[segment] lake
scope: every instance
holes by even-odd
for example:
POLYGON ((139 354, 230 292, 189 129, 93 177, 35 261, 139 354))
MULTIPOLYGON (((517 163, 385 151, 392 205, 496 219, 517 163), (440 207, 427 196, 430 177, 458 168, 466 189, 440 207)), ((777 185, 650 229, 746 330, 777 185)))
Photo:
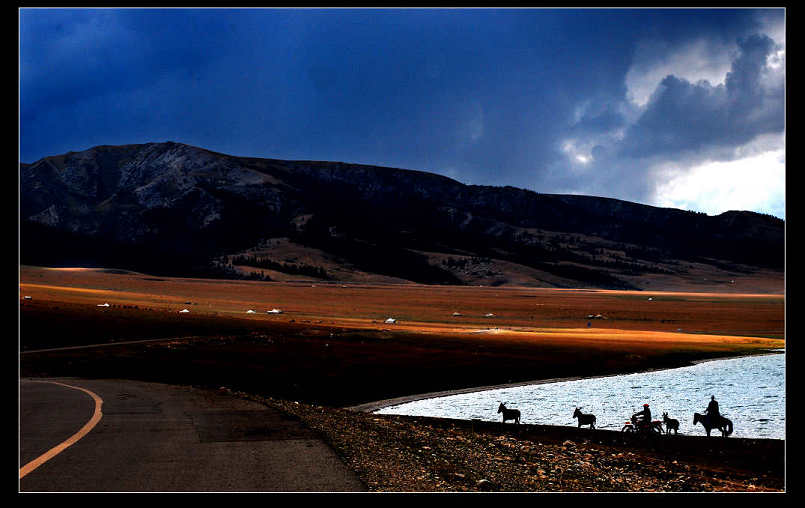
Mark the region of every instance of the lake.
MULTIPOLYGON (((596 428, 620 430, 629 417, 646 403, 650 405, 653 419, 662 419, 663 412, 680 421, 680 434, 706 435, 701 423, 693 426, 693 412, 703 413, 713 394, 719 403, 721 414, 733 421, 734 430, 732 437, 785 439, 785 354, 764 355, 709 361, 686 367, 632 374, 504 388, 426 399, 383 408, 375 413, 501 421, 497 409, 500 402, 522 411, 521 423, 532 424, 577 426, 572 416, 575 407, 581 407, 582 412, 596 414, 596 428)), ((716 429, 713 435, 720 435, 716 429)))

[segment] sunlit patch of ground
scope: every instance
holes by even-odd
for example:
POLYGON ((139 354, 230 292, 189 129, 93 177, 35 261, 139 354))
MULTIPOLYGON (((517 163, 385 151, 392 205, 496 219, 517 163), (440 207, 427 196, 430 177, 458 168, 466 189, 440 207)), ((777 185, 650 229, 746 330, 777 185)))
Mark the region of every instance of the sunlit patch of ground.
POLYGON ((190 313, 264 320, 333 325, 347 328, 407 331, 418 333, 471 333, 480 330, 495 330, 484 334, 505 335, 520 339, 563 336, 568 340, 680 342, 722 342, 733 336, 784 338, 784 295, 621 291, 529 288, 487 288, 455 286, 329 284, 300 282, 267 282, 173 278, 101 269, 57 269, 22 266, 20 273, 20 293, 38 300, 67 302, 90 305, 107 303, 176 312, 187 307, 190 313), (283 314, 267 315, 272 308, 282 309, 283 314), (397 320, 392 324, 383 323, 388 317, 397 320), (246 314, 252 308, 255 314, 246 314))

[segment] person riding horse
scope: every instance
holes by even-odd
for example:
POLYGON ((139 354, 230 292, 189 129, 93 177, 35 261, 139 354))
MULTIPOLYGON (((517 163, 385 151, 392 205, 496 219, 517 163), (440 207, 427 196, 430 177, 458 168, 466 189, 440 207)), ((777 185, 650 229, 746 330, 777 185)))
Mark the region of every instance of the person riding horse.
POLYGON ((643 404, 643 410, 636 413, 632 416, 639 418, 638 423, 641 425, 651 424, 651 412, 648 404, 643 404))
POLYGON ((721 419, 718 402, 715 400, 714 395, 711 395, 711 400, 709 403, 707 408, 704 412, 710 419, 713 425, 717 425, 721 419))

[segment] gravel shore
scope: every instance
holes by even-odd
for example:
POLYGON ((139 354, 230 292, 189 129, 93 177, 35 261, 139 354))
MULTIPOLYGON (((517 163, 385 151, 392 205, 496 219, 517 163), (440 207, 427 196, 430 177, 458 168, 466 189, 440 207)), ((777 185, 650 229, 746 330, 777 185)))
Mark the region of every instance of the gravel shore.
POLYGON ((466 492, 487 491, 532 492, 704 492, 724 491, 755 492, 785 490, 785 441, 768 439, 708 438, 697 436, 659 436, 653 439, 629 438, 619 432, 547 426, 373 414, 257 396, 236 392, 240 396, 257 400, 297 417, 321 435, 359 476, 371 492, 466 492))

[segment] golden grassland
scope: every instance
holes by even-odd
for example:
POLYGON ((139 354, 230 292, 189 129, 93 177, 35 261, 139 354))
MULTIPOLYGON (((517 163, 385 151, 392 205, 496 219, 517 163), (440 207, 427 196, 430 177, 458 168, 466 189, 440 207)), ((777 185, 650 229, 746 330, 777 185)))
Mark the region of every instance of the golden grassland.
POLYGON ((312 282, 265 282, 175 278, 101 269, 59 269, 23 266, 20 270, 21 350, 28 350, 129 340, 172 339, 163 343, 124 347, 23 356, 23 371, 71 373, 65 365, 82 365, 95 373, 102 358, 105 376, 138 370, 120 359, 134 356, 150 363, 150 375, 159 372, 158 364, 177 381, 179 372, 214 383, 235 379, 271 379, 271 395, 300 397, 324 403, 349 404, 430 391, 570 376, 597 375, 683 365, 698 359, 758 352, 784 347, 784 295, 447 286, 343 284, 312 282), (282 309, 283 314, 266 314, 272 308, 282 309))
POLYGON ((784 331, 784 295, 699 293, 563 289, 404 285, 326 284, 311 282, 265 282, 170 278, 91 269, 55 269, 23 266, 20 272, 20 292, 38 299, 93 305, 103 303, 144 307, 156 310, 175 311, 187 308, 191 313, 259 320, 322 320, 345 327, 376 328, 388 317, 396 318, 395 329, 425 332, 468 332, 491 328, 549 334, 559 330, 572 336, 589 335, 582 328, 596 329, 595 337, 600 338, 600 330, 612 330, 612 334, 637 337, 624 331, 703 333, 718 335, 782 338, 784 331), (284 315, 266 317, 264 313, 273 308, 283 309, 284 315), (248 309, 256 310, 257 315, 246 314, 248 309))

